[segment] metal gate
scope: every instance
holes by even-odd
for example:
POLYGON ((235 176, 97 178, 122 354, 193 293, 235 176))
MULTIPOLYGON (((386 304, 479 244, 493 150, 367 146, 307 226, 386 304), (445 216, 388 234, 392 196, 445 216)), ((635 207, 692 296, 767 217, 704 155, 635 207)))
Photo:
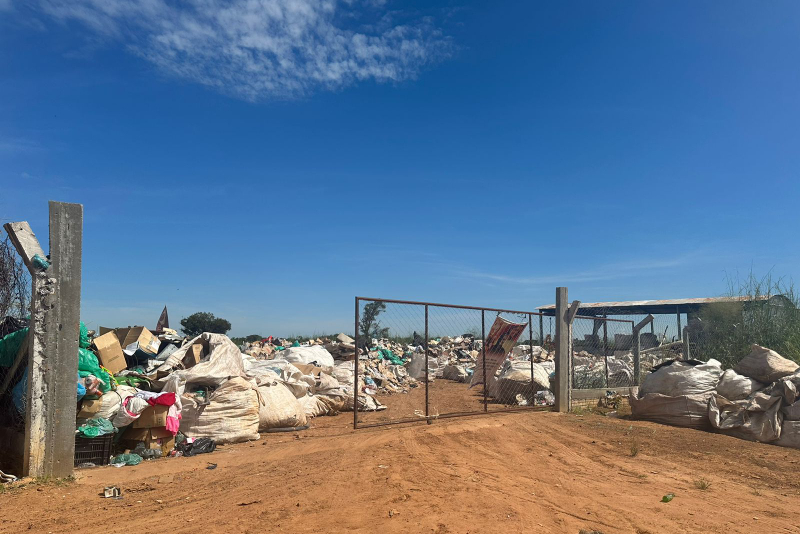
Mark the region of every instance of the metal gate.
POLYGON ((355 297, 355 342, 358 349, 354 364, 354 428, 423 421, 430 423, 439 418, 517 410, 550 409, 554 401, 552 386, 555 325, 552 318, 536 312, 386 299, 355 297))

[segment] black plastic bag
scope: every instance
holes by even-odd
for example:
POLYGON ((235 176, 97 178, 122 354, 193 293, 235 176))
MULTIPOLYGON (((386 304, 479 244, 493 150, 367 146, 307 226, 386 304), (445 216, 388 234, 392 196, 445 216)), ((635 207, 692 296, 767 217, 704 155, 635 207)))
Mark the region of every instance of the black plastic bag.
POLYGON ((184 442, 175 447, 180 451, 183 452, 184 456, 190 457, 198 454, 211 453, 216 449, 216 442, 209 438, 199 438, 190 443, 184 442))

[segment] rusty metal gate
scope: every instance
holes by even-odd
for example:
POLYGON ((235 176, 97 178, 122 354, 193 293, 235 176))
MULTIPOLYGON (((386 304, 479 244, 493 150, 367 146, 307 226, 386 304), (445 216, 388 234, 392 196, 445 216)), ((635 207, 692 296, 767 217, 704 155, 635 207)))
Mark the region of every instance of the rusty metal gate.
POLYGON ((355 297, 355 342, 358 349, 354 364, 354 428, 423 421, 430 423, 439 418, 517 410, 550 409, 554 401, 552 387, 555 326, 552 318, 536 312, 386 299, 355 297))

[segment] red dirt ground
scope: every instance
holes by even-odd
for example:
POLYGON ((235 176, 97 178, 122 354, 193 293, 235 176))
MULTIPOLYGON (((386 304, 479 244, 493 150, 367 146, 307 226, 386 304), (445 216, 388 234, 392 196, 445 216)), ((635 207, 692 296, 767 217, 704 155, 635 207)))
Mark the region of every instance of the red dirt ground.
POLYGON ((603 533, 800 532, 800 452, 704 432, 599 416, 532 412, 519 412, 352 431, 350 414, 315 419, 310 430, 296 434, 262 434, 261 441, 223 447, 212 455, 150 461, 134 467, 79 470, 76 483, 18 484, 0 495, 0 532, 184 533, 277 532, 422 532, 443 533, 599 531, 603 533), (99 495, 108 484, 121 487, 123 500, 103 500, 99 495), (659 502, 666 493, 676 494, 670 503, 659 502), (702 479, 711 485, 705 490, 696 487, 702 479), (205 469, 210 461, 219 465, 214 471, 205 469))

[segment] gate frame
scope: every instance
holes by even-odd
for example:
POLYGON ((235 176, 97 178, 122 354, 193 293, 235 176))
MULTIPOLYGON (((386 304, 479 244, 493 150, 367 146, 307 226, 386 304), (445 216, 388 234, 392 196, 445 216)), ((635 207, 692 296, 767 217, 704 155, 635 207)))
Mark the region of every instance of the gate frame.
MULTIPOLYGON (((534 316, 538 316, 540 320, 540 342, 543 343, 542 328, 542 319, 546 314, 539 312, 512 310, 474 306, 447 304, 429 302, 363 297, 355 296, 355 305, 354 340, 355 346, 353 399, 353 429, 366 428, 408 423, 420 422, 424 419, 411 419, 364 424, 360 424, 358 419, 359 373, 359 342, 360 302, 381 302, 393 304, 424 306, 425 314, 425 415, 424 420, 430 425, 434 419, 439 419, 495 413, 503 413, 526 410, 543 411, 549 411, 553 407, 545 406, 521 406, 505 408, 501 411, 488 412, 488 393, 486 384, 483 384, 483 411, 466 412, 438 415, 434 417, 430 417, 429 406, 428 346, 429 336, 428 312, 430 307, 435 307, 481 311, 482 335, 481 355, 484 368, 484 380, 486 376, 485 341, 486 336, 485 327, 485 312, 492 312, 514 314, 527 316, 529 337, 532 356, 533 339, 532 335, 533 329, 532 321, 534 316)), ((533 360, 531 356, 531 381, 533 378, 533 360)))

